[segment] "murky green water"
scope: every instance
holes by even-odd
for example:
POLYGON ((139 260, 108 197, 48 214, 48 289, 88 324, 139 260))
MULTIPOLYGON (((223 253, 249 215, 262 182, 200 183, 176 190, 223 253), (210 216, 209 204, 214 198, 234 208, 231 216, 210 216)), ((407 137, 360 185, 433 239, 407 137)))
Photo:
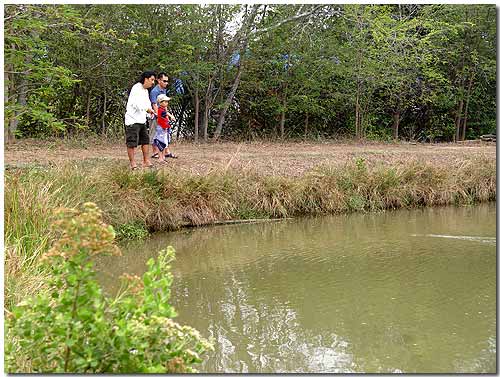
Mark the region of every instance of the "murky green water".
POLYGON ((214 338, 216 349, 199 369, 205 372, 369 372, 437 373, 442 372, 496 372, 496 214, 495 203, 465 208, 441 208, 294 220, 276 223, 223 226, 189 230, 156 236, 144 244, 130 244, 124 257, 103 259, 99 265, 102 280, 110 291, 122 272, 143 274, 146 260, 171 243, 177 249, 177 260, 174 264, 173 304, 179 313, 176 321, 196 327, 205 336, 214 338))

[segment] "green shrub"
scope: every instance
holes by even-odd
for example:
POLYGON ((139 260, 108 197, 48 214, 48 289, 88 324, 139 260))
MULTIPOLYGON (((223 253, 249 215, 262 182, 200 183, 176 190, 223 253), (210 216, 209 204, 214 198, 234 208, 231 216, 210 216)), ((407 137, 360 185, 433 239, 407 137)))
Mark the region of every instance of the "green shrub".
POLYGON ((85 203, 83 213, 76 210, 65 210, 58 212, 59 219, 54 222, 56 234, 60 237, 42 258, 52 271, 49 280, 49 290, 18 304, 6 319, 6 371, 10 373, 40 372, 45 373, 145 373, 190 372, 195 371, 192 366, 202 361, 201 356, 213 346, 194 329, 175 323, 172 319, 176 314, 173 307, 168 304, 172 279, 170 264, 174 258, 174 249, 170 247, 161 253, 156 261, 152 259, 148 261, 148 270, 142 278, 128 276, 119 295, 113 299, 106 297, 95 279, 95 274, 92 268, 92 257, 99 254, 118 254, 119 250, 114 242, 114 228, 103 223, 101 212, 94 203, 85 203))

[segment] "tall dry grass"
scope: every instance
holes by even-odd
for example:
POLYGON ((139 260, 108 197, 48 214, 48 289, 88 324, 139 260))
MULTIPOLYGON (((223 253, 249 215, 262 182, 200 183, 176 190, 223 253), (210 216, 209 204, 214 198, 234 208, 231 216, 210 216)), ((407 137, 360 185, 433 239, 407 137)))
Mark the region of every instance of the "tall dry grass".
MULTIPOLYGON (((54 209, 61 207, 77 207, 87 201, 95 202, 103 211, 107 222, 118 228, 126 224, 142 224, 149 232, 169 230, 188 225, 202 225, 224 220, 259 218, 277 218, 339 213, 453 204, 457 205, 496 200, 496 161, 485 158, 472 158, 444 166, 437 166, 416 161, 397 165, 370 165, 360 158, 340 167, 320 166, 300 177, 286 177, 261 175, 253 171, 236 171, 228 169, 208 173, 204 175, 194 175, 170 170, 130 172, 125 166, 96 161, 62 166, 48 169, 30 168, 7 171, 5 175, 5 243, 8 251, 5 262, 7 301, 12 302, 25 293, 26 289, 19 292, 21 285, 13 282, 28 271, 33 276, 44 276, 37 269, 37 259, 48 247, 53 239, 49 227, 54 209)), ((35 281, 32 287, 38 287, 39 282, 35 281)))

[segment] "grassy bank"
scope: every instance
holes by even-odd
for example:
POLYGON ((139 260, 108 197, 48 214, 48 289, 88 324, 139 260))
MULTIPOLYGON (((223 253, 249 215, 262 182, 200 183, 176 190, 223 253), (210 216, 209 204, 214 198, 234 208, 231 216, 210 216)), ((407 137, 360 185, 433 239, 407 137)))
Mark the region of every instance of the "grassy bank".
POLYGON ((44 272, 38 268, 38 258, 48 247, 52 241, 49 227, 54 209, 60 207, 76 207, 87 201, 95 202, 103 210, 106 222, 112 224, 121 238, 141 238, 149 232, 169 230, 188 225, 203 225, 223 220, 294 217, 306 215, 316 215, 452 204, 460 205, 496 200, 496 182, 495 161, 487 158, 472 158, 454 163, 438 166, 421 162, 398 164, 368 164, 362 159, 353 160, 342 166, 320 166, 299 177, 289 177, 262 175, 252 170, 217 170, 203 175, 177 171, 170 169, 130 172, 125 165, 92 160, 52 167, 29 167, 7 170, 5 176, 5 235, 6 257, 5 295, 7 307, 40 287, 44 272))

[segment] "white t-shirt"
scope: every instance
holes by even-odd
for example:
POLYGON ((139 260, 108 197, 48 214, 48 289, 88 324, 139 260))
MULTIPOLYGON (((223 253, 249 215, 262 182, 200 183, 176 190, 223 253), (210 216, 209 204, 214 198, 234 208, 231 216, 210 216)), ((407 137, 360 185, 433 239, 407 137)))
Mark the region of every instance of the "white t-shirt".
POLYGON ((142 83, 139 82, 133 85, 128 98, 125 116, 125 125, 131 125, 135 123, 139 123, 142 124, 146 123, 147 117, 147 109, 151 108, 151 103, 149 98, 149 94, 148 90, 143 87, 142 83))

